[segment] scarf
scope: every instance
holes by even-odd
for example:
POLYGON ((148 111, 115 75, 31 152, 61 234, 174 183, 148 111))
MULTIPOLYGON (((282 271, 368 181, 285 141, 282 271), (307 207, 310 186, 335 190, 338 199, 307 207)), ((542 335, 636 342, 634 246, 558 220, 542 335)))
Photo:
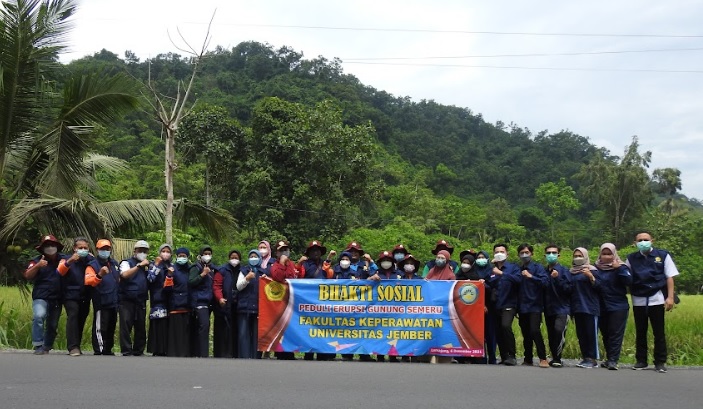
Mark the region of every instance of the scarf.
MULTIPOLYGON (((614 257, 613 261, 619 261, 622 265, 622 261, 619 256, 615 245, 611 243, 605 243, 600 247, 600 251, 606 248, 610 250, 614 257)), ((599 270, 613 270, 614 268, 612 263, 603 263, 600 258, 600 253, 595 265, 599 270)))
POLYGON ((442 250, 437 253, 437 255, 443 255, 446 260, 446 264, 441 268, 435 265, 429 272, 426 277, 427 280, 455 280, 456 278, 454 273, 449 263, 450 259, 450 255, 448 251, 442 250))
POLYGON ((577 247, 574 251, 574 252, 579 251, 582 253, 585 260, 584 264, 580 266, 576 266, 572 264, 572 269, 571 267, 570 271, 572 274, 576 274, 581 273, 583 267, 588 267, 590 271, 595 269, 595 267, 590 264, 590 258, 586 249, 582 247, 577 247))

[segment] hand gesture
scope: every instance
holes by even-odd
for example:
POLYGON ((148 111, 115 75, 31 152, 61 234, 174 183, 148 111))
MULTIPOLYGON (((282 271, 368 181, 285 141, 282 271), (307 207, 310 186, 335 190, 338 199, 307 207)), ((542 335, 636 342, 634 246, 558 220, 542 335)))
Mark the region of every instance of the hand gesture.
POLYGON ((373 276, 369 277, 369 280, 374 281, 379 281, 381 280, 379 276, 377 275, 379 274, 374 274, 373 276))
POLYGON ((253 280, 256 276, 254 272, 252 271, 250 271, 245 277, 247 281, 249 281, 253 280))
POLYGON ((68 261, 73 262, 77 261, 81 258, 80 257, 77 252, 74 252, 71 257, 70 257, 68 261))
POLYGON ((494 267, 492 271, 494 275, 495 274, 497 275, 501 275, 503 274, 502 270, 498 269, 500 268, 494 267))
POLYGON ((219 301, 220 306, 223 307, 224 307, 227 301, 227 300, 223 298, 222 297, 219 301))
POLYGON ((614 269, 618 269, 621 265, 620 261, 618 260, 614 260, 612 264, 612 266, 614 269))
POLYGON ((110 272, 108 267, 107 266, 103 266, 100 270, 99 272, 99 276, 102 277, 106 275, 110 272))
POLYGON ((156 257, 154 262, 156 266, 160 265, 160 264, 162 260, 162 258, 157 256, 158 257, 156 257))
POLYGON ((551 275, 552 278, 557 278, 559 274, 560 273, 556 270, 552 270, 550 275, 551 275))
POLYGON ((532 274, 526 269, 525 269, 521 271, 521 275, 526 278, 531 278, 532 276, 532 274))
POLYGON ((167 274, 168 276, 172 276, 174 272, 175 271, 173 267, 169 267, 167 270, 167 274))
POLYGON ((144 260, 139 263, 139 266, 144 267, 149 265, 150 261, 147 259, 144 260))
POLYGON ((363 255, 363 258, 369 262, 373 262, 373 260, 371 256, 367 253, 363 255))
POLYGON ((286 264, 287 260, 288 262, 289 257, 285 255, 281 255, 280 259, 279 260, 280 263, 282 264, 286 264))
POLYGON ((203 277, 209 274, 211 271, 210 267, 207 264, 206 267, 205 265, 201 274, 203 277))
POLYGON ((48 265, 48 261, 46 260, 44 255, 42 255, 41 259, 35 264, 39 266, 39 268, 42 268, 48 265))
POLYGON ((330 259, 332 259, 336 256, 337 252, 335 250, 332 250, 329 252, 328 259, 332 260, 330 259))
POLYGON ((303 263, 308 260, 308 257, 303 255, 299 260, 298 264, 299 264, 303 263))

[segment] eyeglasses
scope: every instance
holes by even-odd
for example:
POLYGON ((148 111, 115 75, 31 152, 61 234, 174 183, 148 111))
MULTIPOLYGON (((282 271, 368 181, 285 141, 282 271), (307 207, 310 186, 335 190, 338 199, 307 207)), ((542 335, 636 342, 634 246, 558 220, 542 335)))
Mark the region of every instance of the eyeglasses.
POLYGON ((550 251, 548 252, 546 252, 546 254, 551 255, 556 255, 560 254, 558 252, 550 251))
POLYGON ((638 239, 640 240, 636 240, 636 242, 650 241, 650 239, 638 239))

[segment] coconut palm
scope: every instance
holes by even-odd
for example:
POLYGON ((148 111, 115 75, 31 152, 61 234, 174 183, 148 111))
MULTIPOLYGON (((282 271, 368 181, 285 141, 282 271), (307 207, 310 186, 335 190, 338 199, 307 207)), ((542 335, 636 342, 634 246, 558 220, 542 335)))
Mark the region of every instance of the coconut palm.
MULTIPOLYGON (((89 153, 87 141, 96 125, 107 126, 138 106, 139 101, 137 84, 126 75, 105 76, 75 74, 59 86, 54 79, 60 66, 58 56, 66 47, 65 39, 71 26, 70 21, 76 10, 76 2, 71 0, 16 0, 0 2, 0 257, 0 276, 3 272, 6 247, 17 235, 29 227, 41 233, 51 232, 64 238, 82 234, 88 238, 109 237, 118 230, 142 230, 163 224, 165 200, 124 200, 100 203, 90 194, 97 186, 94 176, 97 169, 118 172, 126 166, 121 160, 89 153)), ((233 224, 231 216, 225 212, 182 200, 176 203, 178 220, 183 224, 198 224, 218 238, 233 224)))

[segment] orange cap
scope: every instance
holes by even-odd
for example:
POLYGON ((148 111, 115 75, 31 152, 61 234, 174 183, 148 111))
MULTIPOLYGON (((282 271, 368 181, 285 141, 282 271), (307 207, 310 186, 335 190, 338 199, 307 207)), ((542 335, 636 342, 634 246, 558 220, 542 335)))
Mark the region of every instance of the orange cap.
POLYGON ((105 247, 112 247, 110 241, 106 239, 101 239, 97 241, 96 248, 99 249, 105 247))

